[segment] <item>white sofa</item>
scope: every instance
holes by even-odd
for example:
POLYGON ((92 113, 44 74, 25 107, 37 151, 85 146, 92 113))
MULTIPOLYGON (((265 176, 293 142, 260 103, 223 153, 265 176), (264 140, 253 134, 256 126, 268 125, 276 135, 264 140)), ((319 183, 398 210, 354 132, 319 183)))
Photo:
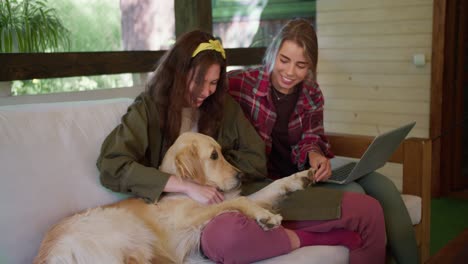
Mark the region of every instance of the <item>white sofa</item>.
MULTIPOLYGON (((0 195, 0 206, 2 213, 0 220, 0 263, 31 263, 36 254, 41 241, 46 231, 55 223, 65 217, 84 209, 114 202, 126 196, 114 193, 101 186, 95 164, 104 137, 119 123, 120 118, 134 99, 122 98, 104 100, 0 106, 0 174, 2 181, 0 195)), ((263 261, 264 263, 347 263, 348 253, 346 248, 339 246, 314 246, 300 249, 286 255, 263 261)), ((415 224, 421 220, 421 200, 414 196, 405 196, 415 224)))

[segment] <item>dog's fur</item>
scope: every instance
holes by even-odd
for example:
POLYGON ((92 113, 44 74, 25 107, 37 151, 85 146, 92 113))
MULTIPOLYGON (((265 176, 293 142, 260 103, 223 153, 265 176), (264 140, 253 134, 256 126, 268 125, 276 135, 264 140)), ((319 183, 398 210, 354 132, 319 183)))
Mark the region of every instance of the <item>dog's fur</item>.
POLYGON ((224 193, 225 199, 222 203, 210 205, 201 204, 182 194, 171 193, 164 195, 156 204, 149 204, 140 199, 132 198, 110 205, 87 210, 86 212, 74 215, 60 222, 48 231, 42 243, 34 263, 38 264, 47 263, 184 263, 201 258, 199 241, 203 227, 214 217, 226 211, 239 211, 256 220, 261 227, 266 230, 277 227, 283 218, 269 210, 288 193, 302 189, 310 183, 308 174, 298 173, 276 181, 248 197, 239 196, 240 173, 223 158, 219 144, 209 136, 191 132, 182 134, 170 148, 164 158, 160 170, 202 184, 214 186, 224 193))

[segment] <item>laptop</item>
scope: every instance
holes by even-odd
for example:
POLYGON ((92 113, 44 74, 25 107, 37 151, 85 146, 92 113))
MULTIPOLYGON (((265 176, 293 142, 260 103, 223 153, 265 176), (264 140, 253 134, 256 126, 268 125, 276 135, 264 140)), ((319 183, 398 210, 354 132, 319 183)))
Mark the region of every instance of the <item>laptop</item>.
POLYGON ((359 161, 355 162, 343 158, 337 157, 330 159, 332 170, 332 176, 325 182, 330 182, 338 184, 346 184, 356 180, 363 176, 380 168, 383 166, 405 138, 413 127, 415 126, 416 122, 412 122, 396 129, 384 133, 377 136, 369 146, 359 161))

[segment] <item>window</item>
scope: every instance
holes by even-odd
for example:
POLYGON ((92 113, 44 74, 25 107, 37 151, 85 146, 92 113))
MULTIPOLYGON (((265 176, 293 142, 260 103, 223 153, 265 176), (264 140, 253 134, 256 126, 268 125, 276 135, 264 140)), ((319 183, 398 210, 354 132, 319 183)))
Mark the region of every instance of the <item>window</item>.
MULTIPOLYGON (((163 50, 168 48, 175 40, 175 27, 173 7, 173 1, 164 1, 102 0, 98 1, 90 0, 46 0, 38 1, 30 0, 30 5, 39 7, 41 2, 45 3, 44 9, 51 10, 61 24, 67 30, 69 42, 64 44, 55 51, 76 52, 107 52, 120 51, 163 50)), ((12 82, 11 87, 12 95, 34 94, 70 91, 78 91, 133 86, 143 82, 140 74, 128 74, 120 74, 46 79, 37 79, 12 82)), ((22 10, 23 0, 10 1, 12 6, 22 10)), ((38 52, 48 52, 53 51, 46 48, 38 52)), ((30 52, 18 49, 14 52, 30 52)))
MULTIPOLYGON (((102 56, 114 52, 125 52, 112 55, 112 62, 123 56, 131 56, 134 52, 140 59, 144 57, 144 62, 137 61, 139 65, 145 63, 144 68, 133 65, 123 67, 121 62, 117 63, 123 70, 109 70, 110 65, 104 65, 102 58, 95 62, 86 55, 81 63, 88 63, 93 70, 71 69, 74 73, 80 74, 121 73, 131 68, 134 73, 136 68, 147 70, 152 67, 160 54, 153 53, 148 54, 140 52, 147 51, 166 50, 175 42, 175 26, 174 1, 130 0, 103 0, 99 1, 89 0, 40 0, 50 8, 54 9, 63 26, 68 30, 70 43, 64 51, 69 52, 64 55, 68 59, 74 56, 83 59, 81 52, 97 52, 95 56, 102 56)), ((213 31, 214 35, 221 38, 225 48, 239 48, 264 47, 287 20, 296 17, 302 17, 315 21, 315 0, 204 0, 212 2, 213 31)), ((133 86, 143 84, 146 79, 144 74, 128 74, 120 74, 48 79, 37 79, 22 81, 15 81, 6 89, 16 95, 71 91, 79 91, 133 86)), ((71 76, 66 74, 55 74, 52 66, 45 74, 31 75, 48 77, 55 76, 71 76)), ((67 67, 77 67, 73 60, 69 60, 67 67)), ((33 71, 39 66, 30 64, 28 70, 33 71)), ((11 3, 21 4, 24 0, 12 0, 11 3)), ((56 71, 62 71, 63 67, 55 66, 56 71)), ((207 6, 205 1, 195 5, 207 6)), ((35 63, 41 62, 36 58, 35 63)), ((17 59, 10 56, 11 60, 17 59)), ((31 3, 38 0, 30 0, 31 3)))
POLYGON ((225 47, 230 48, 266 47, 273 37, 288 20, 299 17, 309 19, 313 22, 315 21, 316 0, 219 0, 212 0, 213 33, 222 39, 225 47))

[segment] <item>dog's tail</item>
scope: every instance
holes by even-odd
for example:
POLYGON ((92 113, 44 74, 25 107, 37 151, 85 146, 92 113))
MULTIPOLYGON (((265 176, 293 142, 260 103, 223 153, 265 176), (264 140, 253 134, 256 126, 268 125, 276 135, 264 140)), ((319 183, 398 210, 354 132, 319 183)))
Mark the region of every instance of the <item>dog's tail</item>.
POLYGON ((148 229, 142 221, 124 209, 120 208, 96 208, 88 210, 84 213, 75 215, 68 218, 59 223, 48 231, 40 247, 38 254, 34 260, 34 264, 45 264, 60 263, 64 264, 91 263, 131 263, 151 263, 155 258, 155 250, 153 247, 156 243, 156 238, 152 232, 148 229))

